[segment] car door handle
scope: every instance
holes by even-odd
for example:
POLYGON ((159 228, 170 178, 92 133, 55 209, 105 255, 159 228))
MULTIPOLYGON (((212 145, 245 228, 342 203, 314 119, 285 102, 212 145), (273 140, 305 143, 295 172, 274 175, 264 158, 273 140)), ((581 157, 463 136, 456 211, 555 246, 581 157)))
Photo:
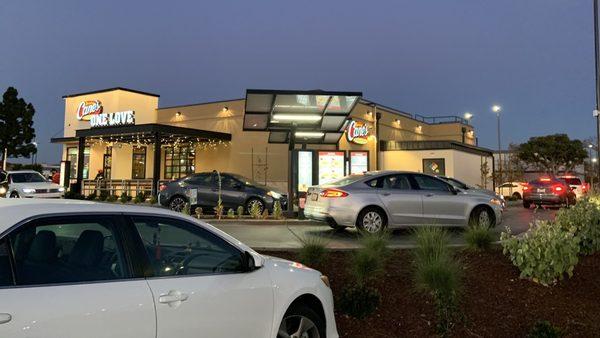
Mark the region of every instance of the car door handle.
POLYGON ((6 313, 0 313, 0 324, 2 324, 10 322, 12 320, 12 316, 10 314, 6 313))
POLYGON ((432 193, 428 193, 424 195, 427 197, 432 197, 435 195, 432 193))
POLYGON ((160 295, 159 298, 159 303, 166 304, 167 304, 171 307, 175 307, 179 306, 182 302, 187 300, 190 297, 186 294, 176 290, 170 290, 169 293, 160 295))

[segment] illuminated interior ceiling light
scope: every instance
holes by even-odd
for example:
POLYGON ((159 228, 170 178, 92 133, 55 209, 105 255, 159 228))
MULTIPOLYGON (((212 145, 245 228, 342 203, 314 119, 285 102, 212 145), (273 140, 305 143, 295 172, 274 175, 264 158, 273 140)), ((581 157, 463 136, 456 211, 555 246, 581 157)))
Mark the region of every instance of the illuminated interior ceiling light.
POLYGON ((317 138, 321 137, 325 134, 322 132, 307 132, 297 131, 296 133, 295 131, 295 136, 298 137, 317 138))
POLYGON ((402 123, 400 122, 402 121, 398 118, 394 120, 396 121, 395 122, 398 124, 402 123))
POLYGON ((312 122, 316 122, 321 120, 322 116, 320 115, 298 114, 274 114, 272 120, 273 121, 293 121, 312 122))
POLYGON ((367 110, 367 115, 372 116, 373 114, 373 112, 369 110, 368 112, 367 110))
POLYGON ((223 111, 225 112, 229 111, 229 109, 226 105, 224 108, 223 106, 223 111))
POLYGON ((181 112, 179 110, 177 113, 176 111, 176 116, 179 117, 181 116, 181 112))

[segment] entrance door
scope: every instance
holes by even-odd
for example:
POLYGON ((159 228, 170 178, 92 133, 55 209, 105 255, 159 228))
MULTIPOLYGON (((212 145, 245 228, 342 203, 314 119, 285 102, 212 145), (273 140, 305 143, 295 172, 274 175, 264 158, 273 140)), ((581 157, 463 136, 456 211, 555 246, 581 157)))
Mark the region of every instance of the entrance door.
POLYGON ((157 316, 157 338, 176 337, 182 338, 203 337, 219 338, 240 337, 268 337, 273 323, 273 292, 267 269, 260 269, 250 272, 242 272, 241 252, 235 247, 200 226, 178 219, 146 216, 131 216, 145 246, 155 277, 147 279, 154 296, 157 316))
POLYGON ((151 292, 145 280, 132 278, 124 253, 117 219, 107 215, 83 216, 72 216, 50 217, 31 221, 14 230, 0 242, 0 337, 46 337, 51 338, 90 337, 94 338, 123 337, 135 337, 148 338, 155 337, 155 311, 151 292), (8 267, 8 252, 12 252, 15 276, 14 286, 8 267))
POLYGON ((423 213, 422 198, 420 192, 414 189, 411 183, 410 176, 406 174, 397 174, 383 177, 382 187, 379 191, 379 195, 385 206, 391 219, 390 222, 391 225, 415 225, 422 224, 423 218, 423 213))

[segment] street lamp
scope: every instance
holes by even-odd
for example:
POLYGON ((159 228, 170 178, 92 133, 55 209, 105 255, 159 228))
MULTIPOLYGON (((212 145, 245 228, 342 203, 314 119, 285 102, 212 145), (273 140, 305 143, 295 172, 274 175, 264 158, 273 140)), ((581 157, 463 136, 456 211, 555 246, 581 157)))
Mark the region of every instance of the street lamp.
POLYGON ((469 112, 465 112, 463 116, 464 118, 467 122, 468 123, 470 123, 470 121, 473 117, 473 114, 469 112))
POLYGON ((493 105, 491 109, 496 114, 497 118, 497 131, 498 151, 499 171, 499 175, 498 175, 500 182, 497 183, 501 184, 502 182, 502 163, 501 144, 500 123, 500 113, 502 109, 502 107, 498 105, 493 105))

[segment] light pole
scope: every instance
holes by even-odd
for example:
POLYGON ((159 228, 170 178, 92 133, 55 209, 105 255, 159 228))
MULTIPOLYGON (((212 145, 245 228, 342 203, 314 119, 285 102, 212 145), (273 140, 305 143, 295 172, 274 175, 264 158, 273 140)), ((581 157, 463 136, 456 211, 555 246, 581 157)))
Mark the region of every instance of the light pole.
POLYGON ((34 146, 36 150, 35 151, 32 155, 32 165, 35 164, 37 163, 36 158, 37 153, 37 149, 38 145, 36 141, 32 142, 32 143, 34 146), (35 163, 34 162, 35 160, 35 163))
POLYGON ((501 144, 500 123, 500 113, 502 109, 501 106, 497 105, 493 105, 492 107, 492 111, 496 114, 497 118, 497 131, 498 151, 499 173, 499 180, 498 184, 502 184, 502 161, 501 144))

